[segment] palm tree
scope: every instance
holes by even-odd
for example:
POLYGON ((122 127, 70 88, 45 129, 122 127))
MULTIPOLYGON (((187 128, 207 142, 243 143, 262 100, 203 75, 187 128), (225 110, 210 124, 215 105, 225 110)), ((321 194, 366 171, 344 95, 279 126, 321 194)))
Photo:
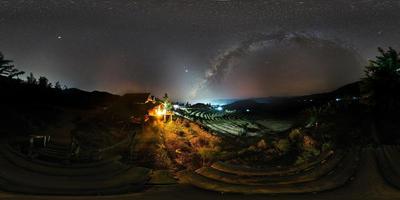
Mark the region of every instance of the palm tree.
POLYGON ((15 68, 15 66, 10 63, 14 62, 11 60, 7 60, 5 59, 3 54, 0 51, 0 76, 5 76, 11 78, 17 77, 20 75, 24 74, 25 72, 19 70, 15 68))

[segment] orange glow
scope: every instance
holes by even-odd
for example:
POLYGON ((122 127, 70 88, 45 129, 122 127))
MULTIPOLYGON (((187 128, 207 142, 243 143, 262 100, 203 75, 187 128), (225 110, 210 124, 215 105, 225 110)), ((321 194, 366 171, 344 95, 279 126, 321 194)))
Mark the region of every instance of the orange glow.
POLYGON ((165 108, 163 104, 162 104, 160 105, 159 105, 155 107, 151 110, 149 111, 149 115, 152 116, 158 117, 162 117, 167 114, 167 110, 165 108))
POLYGON ((161 117, 162 116, 166 115, 166 113, 167 113, 165 108, 163 107, 165 106, 158 106, 156 110, 156 115, 161 117))

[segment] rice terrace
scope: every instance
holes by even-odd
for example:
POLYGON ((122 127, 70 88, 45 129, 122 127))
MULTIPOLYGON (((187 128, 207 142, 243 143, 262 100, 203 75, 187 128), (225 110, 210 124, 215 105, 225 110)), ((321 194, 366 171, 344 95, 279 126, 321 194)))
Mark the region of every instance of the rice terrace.
POLYGON ((394 1, 260 1, 225 0, 195 1, 33 1, 0 1, 0 199, 117 199, 329 199, 400 199, 400 73, 399 18, 400 4, 394 1))

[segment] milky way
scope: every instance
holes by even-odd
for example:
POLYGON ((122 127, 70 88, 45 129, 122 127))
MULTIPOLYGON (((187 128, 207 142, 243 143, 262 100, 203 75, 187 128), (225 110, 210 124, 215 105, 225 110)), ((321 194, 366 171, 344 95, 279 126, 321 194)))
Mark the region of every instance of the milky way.
MULTIPOLYGON (((251 51, 246 47, 246 56, 236 55, 228 59, 221 59, 229 52, 236 49, 257 35, 269 35, 275 33, 303 33, 324 41, 333 41, 335 47, 345 49, 350 48, 360 60, 361 64, 375 55, 377 46, 399 48, 400 34, 400 2, 392 0, 339 0, 331 1, 309 0, 296 1, 292 0, 249 1, 241 0, 208 1, 128 0, 115 1, 87 0, 76 1, 28 0, 0 0, 0 49, 7 58, 15 60, 16 66, 25 71, 47 76, 51 81, 59 81, 69 86, 90 90, 104 90, 117 93, 148 91, 158 95, 168 92, 174 99, 189 100, 194 89, 205 82, 196 97, 238 97, 284 95, 293 95, 324 91, 358 79, 363 74, 359 67, 338 68, 311 66, 313 67, 277 67, 264 60, 262 65, 258 62, 260 54, 269 55, 264 51, 251 51), (228 62, 231 68, 215 68, 219 62, 228 62), (214 84, 215 73, 225 74, 219 82, 214 84), (297 73, 298 80, 292 78, 292 73, 297 73), (346 74, 345 79, 334 74, 346 74), (219 69, 230 69, 224 72, 214 71, 219 69)), ((291 57, 293 63, 301 56, 311 55, 299 55, 291 57)))

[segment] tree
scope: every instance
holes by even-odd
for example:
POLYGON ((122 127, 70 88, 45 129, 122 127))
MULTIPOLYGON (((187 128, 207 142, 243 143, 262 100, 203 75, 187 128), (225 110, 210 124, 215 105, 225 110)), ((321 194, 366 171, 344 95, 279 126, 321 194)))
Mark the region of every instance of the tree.
POLYGON ((373 117, 378 135, 377 135, 381 142, 388 144, 396 143, 400 143, 399 126, 400 121, 399 117, 400 111, 400 55, 395 49, 390 48, 386 51, 381 48, 377 48, 380 54, 375 60, 370 60, 369 65, 366 66, 365 73, 366 76, 363 80, 362 90, 364 103, 369 106, 373 117))
POLYGON ((21 71, 15 68, 15 66, 10 63, 14 62, 11 60, 7 60, 3 57, 5 56, 0 52, 0 76, 5 76, 10 78, 19 77, 17 76, 22 75, 26 72, 22 71, 21 71))
POLYGON ((38 85, 43 88, 47 88, 49 84, 49 82, 47 78, 42 76, 40 77, 39 78, 38 85))
POLYGON ((168 111, 169 111, 173 109, 173 107, 170 101, 169 100, 168 94, 166 92, 163 98, 163 100, 164 108, 168 111))
POLYGON ((28 77, 27 75, 27 83, 31 85, 36 85, 37 83, 38 85, 37 80, 34 76, 33 73, 30 73, 28 77))
POLYGON ((0 75, 5 76, 7 75, 7 72, 13 68, 13 65, 10 64, 14 61, 10 60, 7 60, 5 59, 3 54, 0 51, 0 75))
POLYGON ((61 85, 59 81, 58 80, 55 84, 54 88, 58 90, 62 90, 62 89, 61 85))
POLYGON ((366 66, 365 73, 366 77, 363 81, 363 90, 365 102, 370 106, 376 111, 394 111, 392 110, 400 108, 400 93, 399 95, 400 87, 400 56, 398 52, 390 47, 386 52, 383 48, 378 48, 380 55, 376 56, 376 60, 370 60, 368 66, 366 66))

